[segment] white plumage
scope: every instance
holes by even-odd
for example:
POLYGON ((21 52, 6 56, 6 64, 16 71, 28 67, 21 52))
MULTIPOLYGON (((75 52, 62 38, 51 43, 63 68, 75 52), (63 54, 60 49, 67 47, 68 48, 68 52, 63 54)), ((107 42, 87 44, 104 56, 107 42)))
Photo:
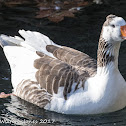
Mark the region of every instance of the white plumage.
MULTIPOLYGON (((51 97, 48 103, 43 107, 46 109, 51 111, 55 111, 59 113, 70 114, 94 114, 111 112, 119 110, 126 106, 126 83, 124 79, 120 73, 118 69, 118 55, 120 44, 124 39, 121 32, 120 27, 126 25, 126 23, 123 18, 118 17, 113 15, 110 15, 103 26, 102 35, 101 33, 102 42, 100 38, 102 46, 100 44, 98 58, 99 58, 97 66, 97 72, 94 76, 89 75, 84 84, 84 88, 81 89, 82 81, 79 82, 80 89, 75 90, 76 85, 77 87, 77 82, 73 82, 71 89, 67 96, 67 99, 64 99, 63 90, 64 92, 65 85, 58 87, 58 93, 54 93, 50 94, 51 97), (104 58, 103 63, 101 62, 100 58, 104 58), (109 49, 108 45, 111 45, 109 49)), ((31 97, 38 96, 35 94, 35 90, 40 91, 43 90, 41 85, 36 78, 36 72, 40 70, 36 69, 34 65, 35 60, 41 58, 41 56, 37 55, 36 51, 38 51, 45 55, 49 56, 50 58, 55 59, 60 63, 62 62, 67 64, 73 66, 66 61, 60 61, 63 59, 59 59, 53 54, 59 49, 63 49, 66 51, 63 47, 56 44, 46 36, 38 32, 27 31, 23 30, 19 30, 20 34, 23 38, 17 36, 13 37, 9 37, 5 35, 1 35, 1 45, 3 48, 10 65, 12 73, 12 84, 14 88, 14 95, 21 93, 17 91, 17 87, 21 82, 21 86, 25 80, 30 80, 31 85, 33 80, 33 87, 36 87, 33 91, 33 96, 29 96, 31 97), (54 53, 47 51, 47 45, 53 45, 56 50, 54 50, 54 53), (38 86, 35 85, 38 84, 38 86)), ((39 106, 37 102, 36 103, 31 100, 31 102, 26 96, 26 100, 30 102, 39 106)), ((22 99, 26 93, 19 95, 22 99)), ((37 75, 41 78, 41 74, 37 75)), ((44 94, 48 95, 48 91, 44 94)), ((25 89, 25 86, 21 89, 25 89)), ((57 66, 54 65, 53 68, 57 66)), ((60 78, 60 83, 62 78, 60 78)), ((45 91, 49 89, 44 89, 45 91)), ((27 95, 31 93, 30 91, 27 95)), ((75 53, 73 52, 72 56, 75 53)), ((66 56, 65 58, 62 60, 65 60, 66 56)), ((30 85, 30 89, 32 86, 30 85)), ((49 71, 46 72, 49 73, 49 71)), ((76 64, 75 67, 76 69, 76 64)), ((52 82, 53 83, 54 79, 52 82)), ((46 87, 47 88, 47 84, 46 87)))

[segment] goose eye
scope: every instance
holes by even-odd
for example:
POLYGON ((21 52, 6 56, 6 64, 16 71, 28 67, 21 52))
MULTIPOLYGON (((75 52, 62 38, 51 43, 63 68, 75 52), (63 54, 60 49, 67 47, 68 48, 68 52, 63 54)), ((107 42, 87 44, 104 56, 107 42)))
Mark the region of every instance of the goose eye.
POLYGON ((111 27, 115 28, 115 25, 111 25, 111 27))

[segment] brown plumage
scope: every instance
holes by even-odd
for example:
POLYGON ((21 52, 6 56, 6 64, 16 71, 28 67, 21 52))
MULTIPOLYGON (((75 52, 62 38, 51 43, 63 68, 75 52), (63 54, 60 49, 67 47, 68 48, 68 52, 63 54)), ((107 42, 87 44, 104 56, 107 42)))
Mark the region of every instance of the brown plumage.
POLYGON ((111 61, 112 63, 115 59, 113 55, 109 53, 107 53, 107 50, 112 50, 110 49, 114 47, 111 46, 114 46, 110 43, 105 42, 105 40, 101 37, 99 41, 98 51, 97 56, 97 66, 99 67, 103 67, 110 63, 111 61))
POLYGON ((108 26, 113 19, 114 18, 117 16, 110 14, 112 15, 108 15, 106 18, 106 20, 103 25, 101 33, 99 40, 98 48, 97 55, 97 67, 103 67, 110 63, 111 61, 112 63, 115 59, 115 57, 111 54, 106 51, 113 49, 111 48, 113 48, 113 44, 111 43, 109 43, 106 41, 105 40, 102 36, 103 32, 103 28, 104 26, 108 26))
POLYGON ((29 80, 24 80, 20 83, 19 83, 17 87, 15 92, 14 92, 16 96, 20 97, 20 98, 25 100, 38 106, 42 108, 46 106, 45 105, 49 103, 51 100, 52 95, 47 92, 44 88, 42 90, 39 86, 39 84, 33 81, 29 80))
POLYGON ((56 59, 48 56, 40 52, 37 52, 37 53, 40 57, 39 59, 35 60, 34 65, 35 68, 39 70, 38 71, 36 74, 36 78, 41 86, 41 88, 42 88, 46 89, 48 93, 52 94, 55 93, 57 94, 58 92, 58 88, 60 87, 64 87, 63 94, 64 98, 67 99, 67 94, 71 92, 71 88, 74 83, 76 83, 75 89, 76 91, 79 87, 79 85, 82 81, 82 85, 80 87, 84 88, 84 82, 85 82, 87 78, 96 74, 96 60, 95 60, 91 58, 87 55, 79 51, 66 47, 60 47, 62 48, 52 45, 47 45, 47 51, 52 53, 56 59))

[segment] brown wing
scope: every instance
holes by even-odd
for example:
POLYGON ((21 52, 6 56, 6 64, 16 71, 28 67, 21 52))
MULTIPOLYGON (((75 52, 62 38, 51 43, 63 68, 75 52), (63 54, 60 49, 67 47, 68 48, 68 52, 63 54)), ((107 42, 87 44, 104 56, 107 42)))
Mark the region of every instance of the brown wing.
POLYGON ((61 48, 54 46, 50 45, 50 47, 48 44, 47 49, 48 51, 52 53, 57 58, 55 59, 44 54, 40 52, 37 52, 37 53, 40 57, 40 58, 35 60, 34 63, 34 67, 39 70, 36 72, 36 76, 37 82, 34 82, 30 80, 23 80, 20 84, 19 83, 15 92, 15 95, 20 97, 21 98, 38 106, 43 108, 46 105, 51 101, 52 95, 53 93, 57 93, 58 92, 58 88, 62 86, 64 87, 63 92, 64 98, 67 99, 67 94, 71 92, 71 89, 74 82, 76 84, 74 88, 74 90, 76 90, 81 87, 84 88, 84 84, 87 79, 89 77, 94 75, 96 71, 96 61, 87 55, 83 53, 67 47, 63 47, 61 48))
POLYGON ((61 48, 53 45, 47 45, 46 50, 47 48, 47 51, 51 52, 56 58, 67 63, 68 64, 69 64, 74 67, 78 67, 80 69, 77 71, 81 72, 79 71, 83 71, 82 73, 86 71, 89 75, 90 76, 94 75, 95 73, 96 75, 97 63, 96 65, 96 60, 92 58, 86 54, 71 48, 62 46, 61 48))
POLYGON ((30 80, 30 79, 26 80, 22 80, 18 85, 15 91, 14 90, 14 94, 22 99, 23 99, 38 106, 42 108, 46 106, 51 100, 52 95, 47 92, 43 87, 43 89, 41 88, 40 87, 38 83, 30 80))
POLYGON ((56 58, 57 59, 48 56, 40 52, 37 52, 37 53, 41 58, 36 60, 34 63, 35 68, 39 69, 38 70, 37 74, 36 72, 36 77, 39 84, 40 82, 41 87, 45 89, 51 94, 54 92, 55 93, 57 93, 60 86, 64 86, 64 89, 63 94, 65 99, 67 99, 67 93, 70 93, 71 89, 73 83, 76 82, 75 90, 79 88, 79 85, 81 81, 82 83, 82 85, 80 87, 84 87, 84 83, 86 80, 88 78, 96 73, 96 61, 85 54, 79 51, 72 49, 73 48, 63 47, 61 48, 53 45, 49 45, 45 48, 47 48, 47 51, 51 52, 56 58))
POLYGON ((37 52, 38 55, 42 57, 40 58, 36 60, 35 59, 34 66, 37 70, 38 68, 37 74, 36 72, 36 77, 38 82, 41 86, 41 88, 46 89, 48 93, 52 94, 54 93, 58 93, 58 89, 60 86, 64 86, 63 94, 65 99, 67 99, 67 93, 70 93, 72 85, 74 82, 78 82, 79 80, 79 74, 76 69, 72 67, 72 66, 57 59, 52 58, 40 52, 37 52))

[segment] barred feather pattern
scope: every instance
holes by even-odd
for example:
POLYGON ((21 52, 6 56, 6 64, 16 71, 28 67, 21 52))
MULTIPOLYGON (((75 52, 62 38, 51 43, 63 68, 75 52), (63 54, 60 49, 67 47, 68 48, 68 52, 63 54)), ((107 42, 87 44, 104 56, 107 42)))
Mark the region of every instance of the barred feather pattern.
POLYGON ((17 87, 15 92, 14 93, 14 94, 22 99, 23 99, 42 108, 46 106, 45 105, 49 103, 51 99, 52 95, 47 92, 44 88, 40 88, 39 84, 33 81, 29 80, 24 80, 20 83, 19 83, 17 87))
POLYGON ((35 60, 34 65, 35 68, 39 70, 37 71, 36 75, 36 78, 41 87, 42 88, 46 89, 48 93, 52 94, 55 93, 57 94, 58 92, 58 88, 60 87, 64 87, 63 94, 63 95, 66 101, 67 99, 67 94, 71 92, 72 86, 72 85, 76 83, 76 85, 74 91, 75 91, 79 88, 84 88, 84 84, 87 79, 88 78, 96 74, 96 61, 85 54, 73 49, 66 47, 62 47, 62 48, 52 45, 48 45, 47 47, 47 51, 51 52, 56 58, 53 58, 48 56, 41 52, 37 52, 37 53, 40 57, 39 59, 35 60))
POLYGON ((112 63, 115 59, 115 58, 110 52, 112 51, 110 51, 113 47, 113 45, 112 44, 107 42, 101 37, 100 37, 98 49, 97 58, 97 67, 103 67, 110 63, 111 61, 112 63))
POLYGON ((52 45, 48 45, 47 48, 47 50, 53 54, 56 58, 76 68, 77 68, 79 73, 82 74, 86 72, 90 75, 88 76, 91 76, 95 74, 96 74, 97 64, 96 65, 96 60, 92 58, 86 54, 76 50, 68 47, 62 46, 62 48, 57 47, 52 45))
POLYGON ((110 50, 114 47, 113 46, 112 43, 107 42, 102 36, 103 32, 103 28, 104 26, 108 26, 113 19, 113 18, 117 17, 114 15, 110 15, 106 17, 106 20, 104 24, 103 25, 99 41, 97 55, 97 67, 103 67, 110 63, 111 61, 112 63, 115 59, 115 58, 112 54, 110 50))

